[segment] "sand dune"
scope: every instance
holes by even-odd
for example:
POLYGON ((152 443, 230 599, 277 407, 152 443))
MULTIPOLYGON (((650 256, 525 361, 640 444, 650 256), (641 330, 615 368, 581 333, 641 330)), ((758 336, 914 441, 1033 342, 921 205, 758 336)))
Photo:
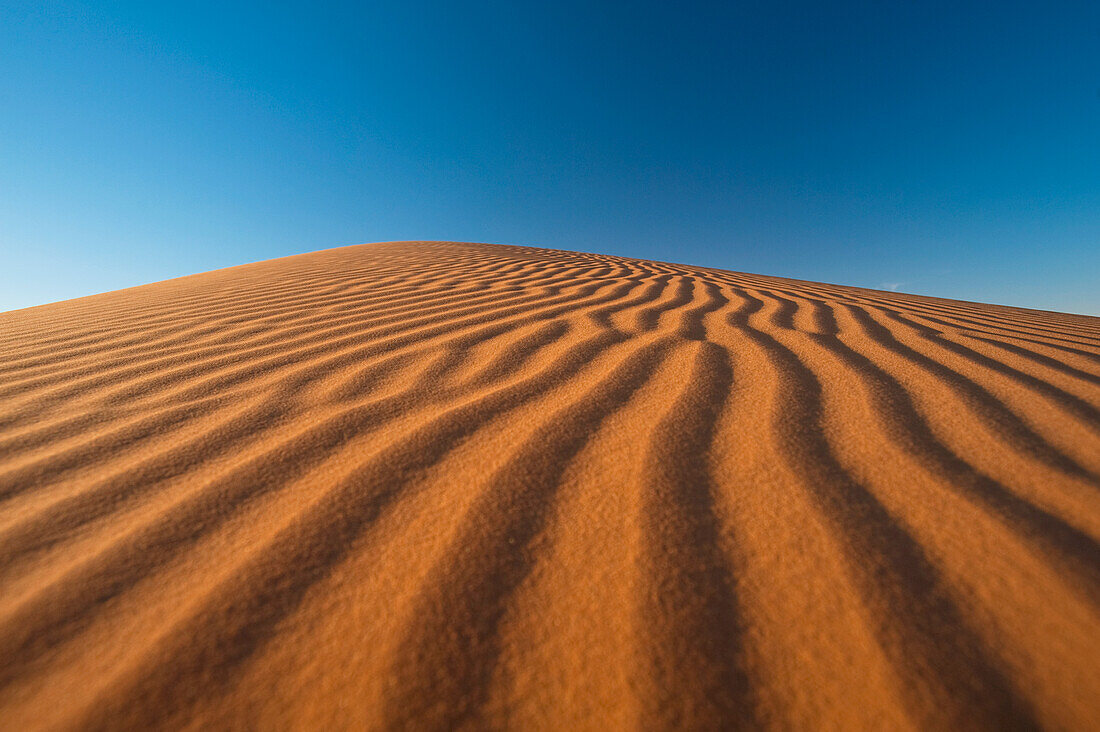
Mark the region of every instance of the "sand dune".
POLYGON ((408 242, 349 247, 248 265, 0 315, 0 725, 6 729, 211 728, 282 729, 508 727, 525 729, 696 728, 1100 728, 1100 319, 942 300, 607 256, 476 244, 408 242))

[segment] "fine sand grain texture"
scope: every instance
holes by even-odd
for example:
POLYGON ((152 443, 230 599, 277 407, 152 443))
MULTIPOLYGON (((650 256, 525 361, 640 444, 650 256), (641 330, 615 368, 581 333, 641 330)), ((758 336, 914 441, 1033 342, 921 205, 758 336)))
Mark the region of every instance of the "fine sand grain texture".
POLYGON ((896 294, 599 255, 481 244, 405 242, 356 246, 268 261, 0 315, 0 729, 716 729, 1100 729, 1100 319, 896 294))

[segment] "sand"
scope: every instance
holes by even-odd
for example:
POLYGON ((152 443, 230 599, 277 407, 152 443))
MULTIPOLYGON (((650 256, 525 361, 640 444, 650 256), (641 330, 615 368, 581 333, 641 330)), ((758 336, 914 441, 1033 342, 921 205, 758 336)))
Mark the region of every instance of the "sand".
POLYGON ((480 244, 403 242, 346 247, 238 267, 0 315, 0 718, 5 729, 439 729, 448 728, 586 729, 833 728, 837 729, 1100 728, 1100 320, 598 255, 480 244))

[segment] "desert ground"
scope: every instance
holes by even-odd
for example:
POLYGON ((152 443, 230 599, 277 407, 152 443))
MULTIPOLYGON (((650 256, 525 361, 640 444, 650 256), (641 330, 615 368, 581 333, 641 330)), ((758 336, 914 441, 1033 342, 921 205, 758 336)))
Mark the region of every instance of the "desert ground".
POLYGON ((236 267, 0 315, 0 727, 7 729, 897 729, 1100 729, 1100 319, 891 293, 608 256, 520 247, 438 242, 399 242, 346 247, 236 267))

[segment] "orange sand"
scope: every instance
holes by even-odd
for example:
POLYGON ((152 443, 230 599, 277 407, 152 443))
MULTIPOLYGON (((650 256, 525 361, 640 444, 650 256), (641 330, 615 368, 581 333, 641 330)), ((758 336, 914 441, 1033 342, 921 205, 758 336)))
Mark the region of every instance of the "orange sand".
POLYGON ((0 726, 6 729, 209 728, 283 729, 509 727, 520 729, 807 728, 1100 728, 1100 319, 935 299, 598 255, 474 244, 419 242, 355 246, 248 265, 0 315, 0 726))

